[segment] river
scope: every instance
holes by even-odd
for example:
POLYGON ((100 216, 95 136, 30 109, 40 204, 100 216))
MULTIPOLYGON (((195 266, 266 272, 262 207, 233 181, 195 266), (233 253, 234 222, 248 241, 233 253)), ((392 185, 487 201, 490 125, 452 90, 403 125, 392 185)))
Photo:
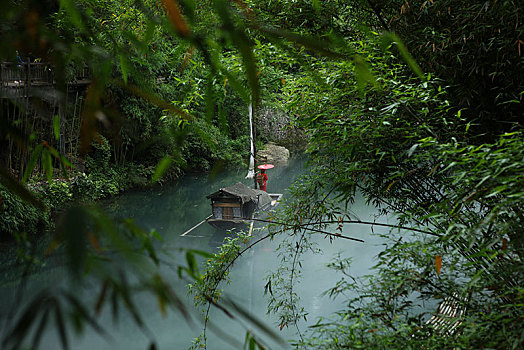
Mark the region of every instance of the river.
MULTIPOLYGON (((215 251, 224 238, 224 234, 218 233, 205 223, 185 236, 180 235, 210 214, 210 202, 204 197, 218 189, 240 181, 250 185, 252 180, 244 180, 246 170, 225 172, 214 177, 203 174, 185 176, 174 184, 140 191, 133 191, 104 202, 103 206, 110 215, 117 217, 128 217, 147 231, 155 229, 162 237, 159 247, 166 250, 181 248, 215 251)), ((186 349, 191 345, 192 339, 200 334, 202 326, 202 315, 192 307, 192 297, 187 295, 187 289, 170 266, 184 263, 184 255, 174 250, 172 254, 162 256, 162 260, 170 259, 166 265, 161 267, 162 274, 173 280, 175 292, 182 298, 191 311, 192 321, 188 323, 179 313, 170 312, 165 316, 160 312, 157 300, 146 295, 136 297, 136 301, 145 317, 144 321, 150 333, 144 333, 136 325, 130 315, 123 312, 118 323, 114 322, 109 308, 104 308, 98 319, 111 338, 102 337, 90 328, 86 328, 81 334, 69 331, 71 349, 147 349, 153 337, 158 349, 186 349)), ((368 227, 347 224, 342 234, 362 239, 365 243, 337 239, 332 243, 321 234, 313 238, 322 250, 323 254, 310 254, 303 261, 303 277, 296 287, 304 307, 308 313, 308 321, 301 324, 302 330, 322 316, 327 316, 343 307, 342 302, 322 296, 322 292, 332 286, 340 277, 326 268, 326 264, 339 253, 353 258, 352 272, 355 276, 368 274, 383 241, 371 233, 368 227)), ((236 262, 231 272, 231 282, 223 287, 225 294, 271 328, 285 340, 297 337, 295 328, 284 328, 281 332, 276 322, 276 316, 266 314, 266 298, 263 291, 268 272, 276 269, 280 264, 275 251, 282 237, 274 240, 267 240, 259 244, 236 262)), ((224 334, 208 333, 208 350, 241 349, 247 328, 257 331, 257 327, 244 320, 240 322, 231 319, 219 310, 213 309, 211 313, 212 324, 224 334)), ((67 270, 63 265, 54 263, 31 275, 25 283, 26 297, 34 296, 42 289, 65 284, 67 270)), ((289 164, 269 170, 268 192, 286 193, 286 189, 304 172, 305 160, 292 159, 289 164)), ((11 278, 1 278, 0 283, 0 324, 3 336, 16 316, 9 313, 11 307, 17 300, 20 284, 11 278)), ((50 322, 39 348, 52 350, 60 348, 58 332, 50 322)), ((374 208, 367 206, 361 198, 353 204, 351 210, 362 220, 372 220, 376 212, 374 208)), ((92 300, 99 287, 89 287, 82 292, 86 300, 92 300)), ((260 334, 270 349, 284 348, 266 335, 260 334)), ((375 233, 386 231, 375 227, 375 233)))

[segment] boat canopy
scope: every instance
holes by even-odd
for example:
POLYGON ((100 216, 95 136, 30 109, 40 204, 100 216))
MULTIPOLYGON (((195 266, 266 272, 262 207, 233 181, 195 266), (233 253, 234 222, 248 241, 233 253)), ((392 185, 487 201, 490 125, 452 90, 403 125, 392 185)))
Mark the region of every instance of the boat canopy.
POLYGON ((231 197, 235 197, 239 198, 241 203, 244 204, 248 202, 254 202, 258 209, 263 208, 270 204, 272 199, 268 193, 264 191, 253 189, 240 182, 239 182, 231 186, 223 188, 207 196, 207 198, 216 201, 224 198, 231 197))

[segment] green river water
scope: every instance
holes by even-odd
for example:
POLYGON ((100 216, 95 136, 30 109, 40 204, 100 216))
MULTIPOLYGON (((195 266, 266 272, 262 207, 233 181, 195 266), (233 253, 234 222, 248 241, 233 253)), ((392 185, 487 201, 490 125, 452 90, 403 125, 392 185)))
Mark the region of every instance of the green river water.
MULTIPOLYGON (((134 222, 147 230, 154 229, 164 238, 159 246, 168 250, 172 248, 182 248, 214 251, 224 238, 224 234, 217 232, 206 223, 183 237, 179 235, 210 214, 210 203, 204 196, 238 181, 251 185, 252 180, 245 180, 245 169, 221 174, 213 178, 203 174, 186 176, 176 183, 142 191, 134 191, 105 202, 103 206, 112 216, 133 218, 134 222)), ((111 339, 102 337, 88 327, 80 334, 71 333, 70 349, 147 349, 153 336, 158 349, 188 349, 194 337, 199 336, 202 326, 202 315, 192 307, 192 297, 187 295, 187 289, 171 266, 184 263, 184 255, 173 250, 172 254, 162 258, 171 260, 161 269, 164 276, 172 276, 175 291, 186 303, 192 314, 193 321, 189 323, 178 313, 170 312, 164 317, 160 311, 156 300, 146 295, 137 297, 136 301, 145 317, 145 323, 151 334, 147 335, 138 328, 129 314, 122 312, 118 323, 113 322, 110 310, 106 307, 100 315, 100 323, 111 339)), ((296 288, 308 313, 308 321, 300 325, 302 331, 318 319, 344 307, 341 301, 322 296, 322 292, 332 286, 340 277, 327 269, 326 264, 339 253, 353 258, 352 273, 357 276, 368 273, 383 242, 381 238, 371 235, 370 227, 349 225, 344 228, 343 234, 363 239, 365 243, 343 240, 337 240, 331 243, 321 235, 315 238, 323 254, 309 254, 303 262, 303 276, 296 288)), ((298 332, 293 328, 284 328, 281 332, 276 322, 277 316, 266 314, 266 298, 263 293, 267 272, 277 268, 280 263, 275 251, 280 239, 268 240, 258 245, 236 263, 231 272, 231 284, 222 286, 225 294, 271 328, 285 340, 296 338, 298 332)), ((211 321, 223 334, 208 333, 208 350, 241 349, 247 329, 258 329, 247 321, 239 322, 232 320, 219 310, 213 309, 211 313, 211 321)), ((62 264, 54 262, 31 275, 24 287, 24 299, 36 294, 41 289, 67 284, 67 270, 62 264)), ((0 328, 2 337, 17 317, 9 312, 20 293, 20 282, 13 278, 13 269, 7 272, 4 265, 4 273, 0 283, 0 328)), ((304 172, 305 160, 292 159, 288 165, 269 170, 268 192, 283 193, 304 172)), ((50 320, 39 349, 53 350, 61 348, 58 333, 50 320)), ((373 208, 365 205, 364 200, 357 200, 350 209, 362 220, 372 220, 377 211, 373 208)), ((100 288, 87 286, 82 295, 88 300, 93 299, 100 288)), ((283 348, 268 337, 260 334, 270 349, 283 348)), ((262 230, 255 235, 263 235, 262 230)), ((4 261, 10 259, 4 255, 4 261)))

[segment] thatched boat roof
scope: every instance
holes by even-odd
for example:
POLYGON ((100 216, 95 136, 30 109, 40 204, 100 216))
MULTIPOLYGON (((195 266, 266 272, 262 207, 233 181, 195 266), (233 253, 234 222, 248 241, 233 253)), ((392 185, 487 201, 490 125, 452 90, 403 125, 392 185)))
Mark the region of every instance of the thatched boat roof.
POLYGON ((260 209, 271 202, 271 198, 267 192, 251 188, 240 182, 237 183, 228 187, 222 188, 206 197, 213 200, 219 200, 222 198, 231 197, 231 196, 239 198, 241 203, 244 204, 248 202, 253 201, 260 209))

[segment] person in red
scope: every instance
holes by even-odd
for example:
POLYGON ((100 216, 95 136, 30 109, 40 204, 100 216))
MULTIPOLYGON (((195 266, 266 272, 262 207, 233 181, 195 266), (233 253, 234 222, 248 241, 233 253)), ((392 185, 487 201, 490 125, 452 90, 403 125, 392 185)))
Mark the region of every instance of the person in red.
POLYGON ((261 169, 260 173, 258 173, 256 177, 258 185, 260 190, 266 191, 266 189, 268 178, 267 174, 265 173, 265 169, 261 169))

